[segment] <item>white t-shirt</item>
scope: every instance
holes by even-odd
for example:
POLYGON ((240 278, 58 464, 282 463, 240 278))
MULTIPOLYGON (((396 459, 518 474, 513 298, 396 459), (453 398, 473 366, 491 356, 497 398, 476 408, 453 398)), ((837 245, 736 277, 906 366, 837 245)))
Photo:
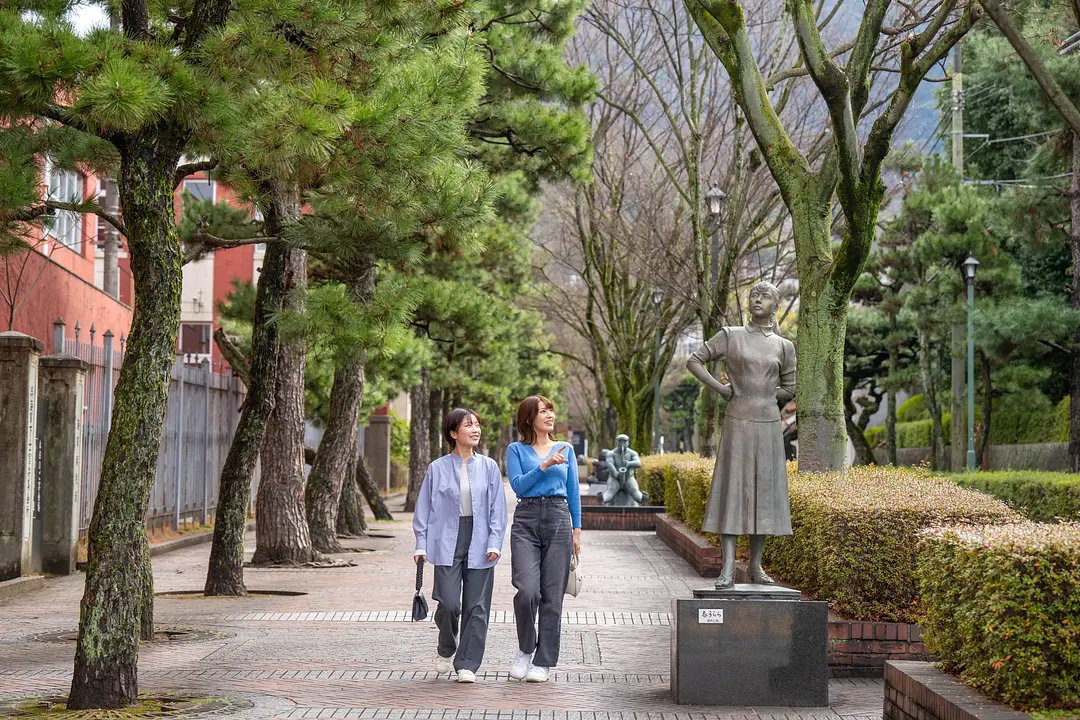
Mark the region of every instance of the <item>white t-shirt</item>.
POLYGON ((460 516, 465 517, 472 517, 472 501, 467 462, 462 462, 460 466, 460 516))

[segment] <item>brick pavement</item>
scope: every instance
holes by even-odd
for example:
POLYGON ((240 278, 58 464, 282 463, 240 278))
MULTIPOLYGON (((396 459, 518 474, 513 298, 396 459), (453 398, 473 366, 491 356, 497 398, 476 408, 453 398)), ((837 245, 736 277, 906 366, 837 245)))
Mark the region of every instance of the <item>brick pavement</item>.
MULTIPOLYGON (((583 538, 584 591, 576 598, 567 598, 560 665, 549 684, 531 685, 511 680, 505 671, 516 647, 508 560, 499 564, 486 662, 475 685, 458 685, 430 668, 437 634, 433 623, 409 623, 406 613, 413 596, 409 516, 398 511, 395 523, 373 523, 373 531, 384 536, 348 541, 349 547, 369 551, 344 554, 355 566, 329 569, 248 569, 245 576, 250 590, 304 592, 296 596, 261 596, 244 599, 186 596, 158 597, 155 610, 157 622, 219 632, 199 642, 150 645, 140 652, 140 682, 144 689, 199 691, 246 698, 254 705, 233 718, 351 718, 367 720, 879 720, 883 702, 883 685, 877 680, 833 680, 830 685, 831 708, 691 708, 673 705, 668 694, 670 600, 706 583, 650 532, 586 531, 583 538)), ((39 641, 35 635, 75 629, 83 579, 76 577, 48 579, 46 591, 0 603, 0 695, 65 691, 70 683, 73 643, 39 641)), ((156 591, 162 593, 197 590, 202 586, 210 545, 201 545, 154 558, 156 591)), ((425 583, 430 598, 430 570, 425 583)))

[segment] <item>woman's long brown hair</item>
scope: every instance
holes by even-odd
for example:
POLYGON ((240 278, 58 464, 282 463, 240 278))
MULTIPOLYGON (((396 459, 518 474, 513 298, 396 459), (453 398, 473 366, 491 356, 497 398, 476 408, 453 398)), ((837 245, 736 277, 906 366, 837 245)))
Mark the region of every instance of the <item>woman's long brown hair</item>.
MULTIPOLYGON (((542 406, 555 410, 554 402, 543 396, 536 395, 527 397, 520 403, 517 416, 517 429, 522 438, 522 442, 532 446, 536 441, 536 434, 533 424, 542 406)), ((558 440, 553 432, 548 434, 549 439, 554 442, 558 440)))

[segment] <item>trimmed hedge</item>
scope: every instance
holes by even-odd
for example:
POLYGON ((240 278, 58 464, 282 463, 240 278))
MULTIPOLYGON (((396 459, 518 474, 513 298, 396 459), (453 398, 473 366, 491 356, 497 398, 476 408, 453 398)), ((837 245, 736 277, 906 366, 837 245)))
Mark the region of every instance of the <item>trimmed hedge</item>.
MULTIPOLYGON (((1006 410, 994 412, 992 417, 990 442, 995 445, 1058 442, 1067 442, 1069 431, 1069 398, 1065 397, 1052 411, 1023 412, 1006 410)), ((926 409, 922 394, 911 397, 897 409, 897 448, 929 447, 933 424, 926 409)), ((885 427, 873 427, 866 430, 866 438, 872 447, 883 446, 885 441, 885 427)), ((944 413, 942 419, 944 437, 947 445, 951 434, 951 413, 944 413)), ((976 407, 976 419, 981 419, 981 409, 976 407)))
POLYGON ((650 505, 666 505, 665 490, 665 469, 674 462, 683 462, 697 460, 698 456, 692 453, 666 453, 664 454, 647 455, 641 457, 642 468, 636 473, 640 489, 648 493, 650 505))
POLYGON ((1057 709, 1080 708, 1080 525, 1071 523, 1050 525, 1028 522, 1009 526, 940 528, 924 531, 919 547, 918 577, 922 600, 923 638, 930 650, 939 656, 945 668, 988 695, 1023 709, 1057 709))
POLYGON ((1000 499, 1019 509, 1031 520, 1039 522, 1054 522, 1059 519, 1080 520, 1080 474, 1028 471, 968 473, 949 475, 951 479, 962 486, 982 491, 1000 499))
POLYGON ((665 470, 665 501, 667 514, 682 521, 695 532, 701 533, 705 507, 711 483, 715 460, 711 458, 697 458, 691 460, 681 461, 670 464, 665 470))
POLYGON ((829 602, 836 611, 859 620, 913 622, 917 619, 916 551, 920 530, 932 526, 957 523, 984 524, 1017 523, 1023 518, 1003 502, 982 493, 962 488, 945 478, 934 477, 920 468, 855 467, 843 472, 819 474, 789 474, 789 489, 794 535, 770 538, 766 545, 765 564, 795 586, 829 602))

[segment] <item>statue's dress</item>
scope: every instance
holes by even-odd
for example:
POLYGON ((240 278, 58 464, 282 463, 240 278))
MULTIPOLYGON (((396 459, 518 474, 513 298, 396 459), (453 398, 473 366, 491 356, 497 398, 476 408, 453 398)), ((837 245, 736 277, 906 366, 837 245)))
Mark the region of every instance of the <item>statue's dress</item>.
POLYGON ((703 364, 719 360, 725 363, 733 393, 725 411, 720 444, 703 524, 704 531, 722 534, 788 535, 792 534, 781 420, 777 402, 778 387, 793 396, 796 371, 795 349, 792 343, 769 329, 749 325, 742 327, 725 327, 693 354, 703 364))

